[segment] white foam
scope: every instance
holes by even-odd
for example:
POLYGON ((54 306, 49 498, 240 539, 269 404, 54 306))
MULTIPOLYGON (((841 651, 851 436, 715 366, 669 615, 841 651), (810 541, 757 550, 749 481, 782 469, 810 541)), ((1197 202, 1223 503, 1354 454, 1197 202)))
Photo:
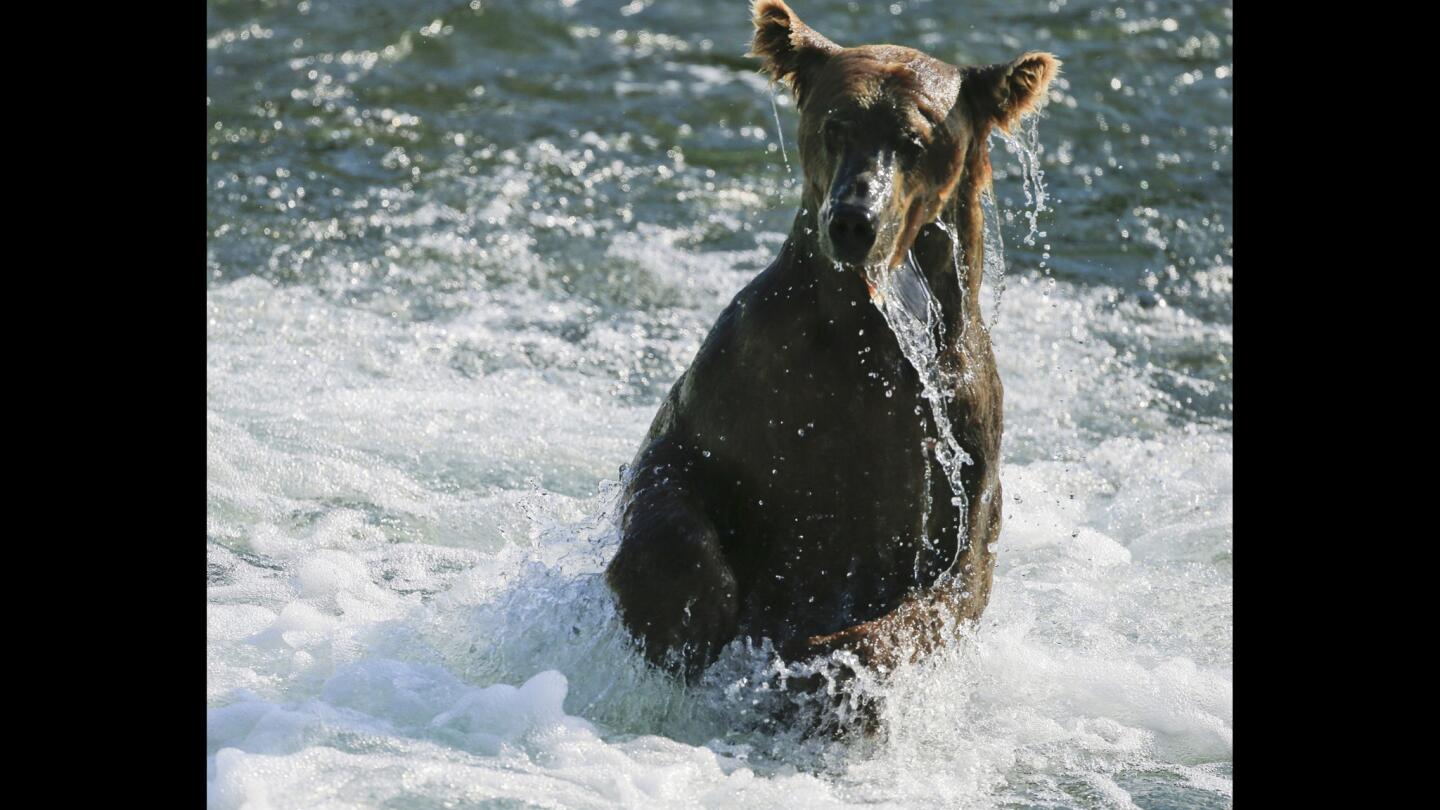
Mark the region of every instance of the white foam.
POLYGON ((519 284, 475 290, 451 318, 417 322, 346 304, 318 292, 245 279, 208 291, 208 800, 211 807, 328 807, 508 800, 583 808, 639 805, 988 806, 1013 802, 1124 806, 1138 779, 1164 778, 1169 788, 1228 798, 1231 749, 1231 442, 1227 426, 1186 420, 1162 361, 1168 352, 1229 350, 1229 331, 1175 312, 1109 304, 1105 291, 1013 278, 993 339, 1006 389, 1005 520, 991 605, 968 641, 898 675, 881 689, 892 734, 883 745, 805 743, 763 722, 773 691, 763 654, 732 647, 704 683, 688 689, 647 669, 627 645, 599 573, 615 548, 612 479, 633 453, 665 388, 688 361, 749 259, 694 250, 686 233, 653 226, 639 239, 615 241, 611 259, 654 280, 656 308, 635 316, 595 317, 582 303, 519 284))
POLYGON ((825 805, 826 786, 812 775, 790 774, 763 781, 733 756, 650 735, 606 743, 591 723, 565 712, 567 678, 555 671, 542 671, 517 688, 501 684, 482 688, 468 686, 440 667, 374 659, 342 668, 326 680, 317 698, 278 705, 243 694, 227 706, 210 712, 206 729, 213 751, 209 761, 210 807, 294 807, 370 805, 421 793, 439 801, 487 801, 501 798, 584 807, 680 802, 722 807, 744 797, 763 800, 808 793, 825 805))

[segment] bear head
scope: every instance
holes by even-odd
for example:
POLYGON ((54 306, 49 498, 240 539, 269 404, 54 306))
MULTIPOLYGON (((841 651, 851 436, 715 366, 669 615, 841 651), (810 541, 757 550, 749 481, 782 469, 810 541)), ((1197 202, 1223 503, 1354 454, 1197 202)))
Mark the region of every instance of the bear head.
POLYGON ((803 205, 818 212, 819 247, 829 260, 846 269, 894 268, 905 256, 921 227, 937 219, 968 173, 975 190, 990 182, 987 141, 991 126, 1006 129, 1043 102, 1061 63, 1049 53, 1030 52, 1009 63, 959 68, 910 48, 888 45, 841 47, 807 26, 782 0, 756 0, 753 5, 754 36, 750 55, 761 58, 769 75, 789 88, 800 114, 799 145, 805 179, 803 205))

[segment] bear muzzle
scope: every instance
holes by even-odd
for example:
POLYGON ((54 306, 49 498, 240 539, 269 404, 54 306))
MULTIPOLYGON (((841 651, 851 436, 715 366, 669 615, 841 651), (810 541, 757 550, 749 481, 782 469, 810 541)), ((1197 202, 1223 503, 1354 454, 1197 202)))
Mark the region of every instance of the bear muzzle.
POLYGON ((838 162, 821 214, 822 248, 834 262, 855 269, 884 263, 888 257, 882 247, 894 239, 899 211, 892 210, 896 197, 896 161, 891 150, 861 147, 847 148, 838 162))
POLYGON ((828 207, 826 229, 833 259, 847 265, 862 265, 876 242, 876 215, 870 208, 850 204, 839 204, 828 207))

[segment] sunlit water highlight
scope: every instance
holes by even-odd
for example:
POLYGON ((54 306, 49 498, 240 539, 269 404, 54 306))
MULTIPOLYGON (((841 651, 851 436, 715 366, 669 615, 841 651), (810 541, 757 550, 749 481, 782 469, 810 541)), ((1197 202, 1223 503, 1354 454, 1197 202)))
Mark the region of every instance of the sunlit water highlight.
MULTIPOLYGON (((923 396, 929 406, 928 418, 917 411, 916 417, 921 423, 928 439, 934 439, 933 445, 928 442, 922 450, 927 458, 933 457, 944 471, 952 493, 952 503, 958 510, 960 525, 965 525, 968 503, 961 477, 961 467, 974 461, 959 443, 945 408, 956 381, 940 362, 942 312, 912 254, 908 255, 892 272, 867 271, 875 290, 872 301, 895 336, 904 356, 917 373, 923 396)), ((969 541, 963 535, 959 540, 956 559, 969 541)), ((957 261, 954 272, 959 273, 961 266, 957 261)))

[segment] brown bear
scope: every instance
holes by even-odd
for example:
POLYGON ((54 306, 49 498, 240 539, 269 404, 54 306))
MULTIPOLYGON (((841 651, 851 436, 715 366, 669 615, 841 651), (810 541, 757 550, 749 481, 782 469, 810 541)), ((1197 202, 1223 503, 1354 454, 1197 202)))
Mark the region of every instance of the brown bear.
POLYGON ((961 68, 894 44, 843 48, 806 26, 783 1, 757 0, 752 54, 791 91, 800 114, 799 146, 804 178, 801 207, 778 258, 735 296, 661 406, 625 481, 620 548, 605 573, 623 620, 651 662, 694 679, 733 638, 769 639, 790 660, 846 648, 868 666, 888 668, 926 653, 961 622, 978 618, 988 601, 1001 518, 1000 458, 1002 389, 980 307, 983 246, 981 192, 991 181, 987 139, 992 127, 1007 128, 1042 102, 1060 63, 1047 53, 1028 53, 1010 63, 961 68), (877 305, 893 274, 916 267, 939 311, 927 323, 944 391, 927 397, 923 381, 877 305), (946 453, 945 426, 962 452, 946 453))

